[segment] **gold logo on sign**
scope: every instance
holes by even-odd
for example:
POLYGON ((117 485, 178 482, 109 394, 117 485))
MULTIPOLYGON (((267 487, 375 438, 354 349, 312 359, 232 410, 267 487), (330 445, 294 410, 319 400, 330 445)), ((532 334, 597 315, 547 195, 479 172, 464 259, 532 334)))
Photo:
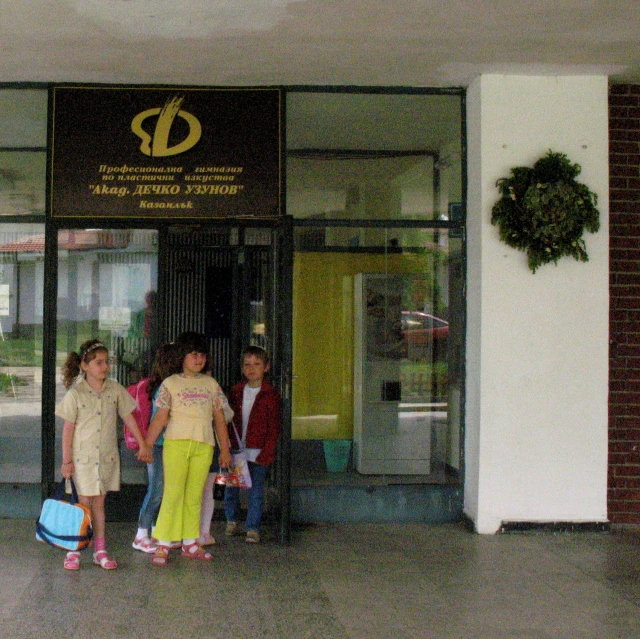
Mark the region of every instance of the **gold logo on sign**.
POLYGON ((185 98, 174 96, 166 101, 165 105, 161 108, 154 108, 143 111, 134 117, 131 124, 131 129, 142 141, 140 148, 141 152, 148 156, 157 157, 176 155, 192 148, 200 139, 202 132, 201 124, 196 117, 180 108, 185 98), (189 133, 183 141, 171 147, 168 146, 168 142, 170 130, 176 117, 179 117, 186 121, 189 126, 189 133), (158 116, 153 136, 142 129, 142 124, 148 117, 158 116))

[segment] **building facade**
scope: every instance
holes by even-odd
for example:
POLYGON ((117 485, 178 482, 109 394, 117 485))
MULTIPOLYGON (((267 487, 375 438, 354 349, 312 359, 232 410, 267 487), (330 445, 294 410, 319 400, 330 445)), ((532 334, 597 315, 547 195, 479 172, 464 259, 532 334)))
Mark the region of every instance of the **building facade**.
MULTIPOLYGON (((272 479, 274 503, 285 538, 289 521, 447 521, 465 515, 479 533, 494 533, 511 525, 561 523, 604 526, 607 522, 607 439, 609 372, 609 84, 605 76, 550 76, 480 75, 465 89, 282 89, 284 130, 282 206, 277 216, 246 220, 246 216, 204 219, 96 219, 54 220, 46 191, 52 128, 47 97, 53 87, 4 87, 5 111, 15 114, 10 136, 0 142, 5 187, 3 221, 3 332, 14 360, 2 362, 9 400, 3 408, 3 434, 24 456, 2 460, 2 514, 10 514, 16 493, 24 493, 22 512, 29 515, 56 480, 57 424, 48 415, 60 391, 56 370, 63 354, 96 331, 112 345, 114 374, 124 384, 140 372, 153 347, 179 330, 196 329, 208 333, 221 382, 228 385, 238 376, 232 361, 246 341, 266 345, 275 355, 275 378, 285 397, 287 421, 280 458, 272 479), (501 243, 489 215, 498 195, 495 184, 515 166, 530 165, 550 149, 562 152, 582 167, 581 180, 597 193, 602 229, 586 238, 590 261, 582 264, 567 258, 531 274, 523 254, 501 243), (38 388, 28 399, 36 413, 26 426, 31 442, 13 440, 24 410, 19 388, 38 388), (27 91, 39 92, 45 121, 35 133, 21 101, 27 91), (31 339, 29 358, 15 347, 31 339), (21 188, 40 179, 42 191, 21 188)), ((127 485, 144 486, 144 473, 122 450, 127 485)), ((117 508, 134 507, 139 492, 132 488, 121 495, 117 508)))

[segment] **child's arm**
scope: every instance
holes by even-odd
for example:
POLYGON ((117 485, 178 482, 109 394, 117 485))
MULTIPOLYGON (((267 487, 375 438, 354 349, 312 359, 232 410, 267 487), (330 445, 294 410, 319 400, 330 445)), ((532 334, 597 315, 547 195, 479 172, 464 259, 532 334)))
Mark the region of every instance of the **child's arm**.
POLYGON ((123 422, 130 430, 139 446, 139 449, 136 454, 136 458, 141 461, 148 463, 153 462, 153 456, 151 447, 147 445, 141 433, 136 420, 132 413, 130 413, 123 418, 123 422))
POLYGON ((276 456, 275 452, 282 428, 282 403, 279 394, 274 393, 271 397, 268 406, 268 410, 264 412, 267 416, 266 431, 266 441, 260 453, 254 463, 267 466, 275 460, 276 456))
POLYGON ((159 437, 162 431, 166 426, 168 422, 170 411, 168 408, 157 408, 154 416, 150 424, 145 441, 148 446, 153 446, 159 437))
POLYGON ((227 424, 223 410, 214 408, 213 413, 213 423, 220 447, 219 460, 219 466, 222 468, 228 468, 232 462, 230 450, 230 444, 228 435, 227 424))
POLYGON ((70 479, 75 469, 74 468, 72 452, 72 447, 75 428, 75 424, 67 420, 64 420, 62 436, 62 464, 61 468, 62 476, 66 479, 70 479))

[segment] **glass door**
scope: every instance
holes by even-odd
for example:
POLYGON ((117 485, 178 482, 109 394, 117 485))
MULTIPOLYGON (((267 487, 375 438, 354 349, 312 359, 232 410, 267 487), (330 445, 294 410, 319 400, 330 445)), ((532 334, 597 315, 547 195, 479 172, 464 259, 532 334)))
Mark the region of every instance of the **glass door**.
MULTIPOLYGON (((55 374, 55 404, 60 402, 66 391, 62 382, 62 370, 67 354, 89 339, 99 338, 109 349, 111 378, 126 386, 147 375, 158 345, 173 340, 183 331, 197 331, 208 336, 212 358, 212 373, 226 392, 240 379, 240 353, 246 345, 258 345, 267 349, 272 358, 271 379, 287 400, 285 364, 290 359, 290 299, 282 282, 290 280, 291 241, 284 227, 250 228, 176 225, 156 230, 126 229, 66 229, 58 231, 57 272, 57 307, 55 313, 55 355, 48 358, 55 362, 55 371, 48 371, 49 379, 55 374)), ((107 517, 112 520, 135 520, 146 489, 146 469, 125 446, 121 424, 118 431, 122 481, 120 493, 110 493, 107 499, 107 517)), ((285 427, 277 462, 271 469, 265 517, 276 523, 281 542, 288 540, 289 484, 287 444, 291 429, 285 427)), ((60 481, 62 420, 55 418, 55 441, 46 457, 54 461, 53 468, 45 466, 45 476, 60 481)))
MULTIPOLYGON (((182 331, 194 331, 204 334, 209 341, 213 375, 226 393, 241 379, 240 356, 245 346, 254 345, 265 348, 271 356, 270 379, 287 400, 285 364, 290 356, 290 312, 290 293, 286 285, 291 242, 284 227, 229 227, 197 225, 168 227, 162 237, 160 282, 158 299, 162 341, 173 341, 182 331)), ((283 544, 288 540, 289 520, 288 441, 290 430, 286 427, 280 444, 277 462, 270 467, 264 522, 277 525, 279 539, 283 544)))
MULTIPOLYGON (((65 229, 58 231, 55 378, 55 403, 60 402, 66 391, 62 381, 62 368, 69 352, 78 350, 82 343, 93 338, 100 339, 110 351, 110 377, 124 386, 134 383, 148 374, 157 345, 158 325, 157 293, 158 253, 158 232, 153 230, 127 229, 65 229)), ((111 493, 107 501, 107 515, 112 518, 130 518, 135 519, 147 479, 145 465, 139 462, 125 444, 121 425, 118 426, 118 438, 121 461, 122 487, 120 493, 111 493)), ((55 418, 55 480, 60 481, 62 420, 55 418)))
POLYGON ((44 226, 39 224, 15 223, 3 223, 0 232, 0 490, 1 516, 12 516, 28 508, 39 498, 41 477, 41 449, 42 347, 44 262, 44 226))

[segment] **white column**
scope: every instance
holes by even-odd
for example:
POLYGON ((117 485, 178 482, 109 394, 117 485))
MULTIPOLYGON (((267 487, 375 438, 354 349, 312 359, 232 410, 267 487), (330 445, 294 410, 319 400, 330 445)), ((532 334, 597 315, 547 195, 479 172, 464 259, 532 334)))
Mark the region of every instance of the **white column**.
POLYGON ((465 456, 465 512, 480 533, 495 533, 503 522, 606 522, 608 353, 608 127, 607 77, 577 76, 550 77, 486 75, 474 79, 467 94, 468 148, 467 362, 465 456), (585 233, 589 262, 582 263, 568 257, 540 268, 534 275, 528 268, 525 254, 500 242, 497 227, 491 226, 491 209, 499 196, 495 183, 515 166, 531 166, 550 149, 565 154, 583 169, 577 179, 598 194, 601 228, 597 234, 585 233))

